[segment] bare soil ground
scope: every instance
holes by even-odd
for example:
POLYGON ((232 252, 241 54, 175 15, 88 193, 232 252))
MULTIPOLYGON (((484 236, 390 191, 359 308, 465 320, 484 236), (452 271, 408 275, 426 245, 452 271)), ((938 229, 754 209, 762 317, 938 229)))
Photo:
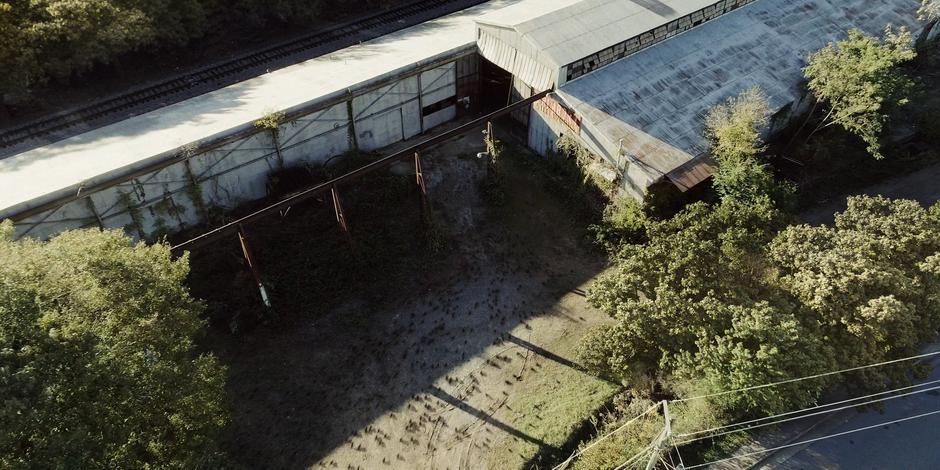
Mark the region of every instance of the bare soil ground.
MULTIPOLYGON (((483 202, 478 186, 485 167, 474 155, 484 149, 479 134, 470 134, 441 147, 424 158, 425 173, 439 225, 447 231, 451 249, 434 259, 426 273, 393 281, 399 284, 378 301, 365 295, 351 295, 327 312, 298 314, 290 321, 236 335, 214 328, 207 345, 229 366, 229 390, 234 417, 224 443, 233 460, 249 468, 436 469, 520 468, 533 465, 535 454, 559 447, 582 421, 614 393, 618 387, 583 372, 572 356, 578 338, 591 326, 608 320, 586 304, 582 290, 604 267, 604 257, 585 245, 583 221, 563 204, 534 166, 536 157, 508 159, 504 175, 508 184, 505 204, 494 209, 483 202)), ((279 296, 293 295, 281 289, 279 296)))

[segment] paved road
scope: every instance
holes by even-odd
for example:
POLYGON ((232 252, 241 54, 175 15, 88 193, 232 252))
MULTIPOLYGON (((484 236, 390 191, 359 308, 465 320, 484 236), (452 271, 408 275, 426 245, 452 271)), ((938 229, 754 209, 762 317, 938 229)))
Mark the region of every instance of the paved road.
MULTIPOLYGON (((940 199, 940 163, 936 163, 910 174, 892 178, 877 184, 856 192, 856 194, 879 195, 895 198, 915 199, 925 205, 930 205, 940 199)), ((845 198, 838 198, 801 214, 801 218, 808 223, 815 224, 831 223, 835 212, 844 210, 846 206, 845 198)))
MULTIPOLYGON (((897 469, 912 470, 940 468, 940 413, 887 426, 877 426, 882 423, 940 410, 940 394, 937 390, 886 401, 882 412, 870 410, 864 412, 850 411, 833 418, 799 440, 803 441, 871 426, 878 427, 833 438, 818 441, 802 447, 796 447, 783 451, 769 462, 758 468, 784 470, 818 469, 885 470, 897 469)), ((929 380, 940 380, 940 368, 935 366, 929 380)), ((931 388, 939 386, 935 384, 926 387, 931 388)))

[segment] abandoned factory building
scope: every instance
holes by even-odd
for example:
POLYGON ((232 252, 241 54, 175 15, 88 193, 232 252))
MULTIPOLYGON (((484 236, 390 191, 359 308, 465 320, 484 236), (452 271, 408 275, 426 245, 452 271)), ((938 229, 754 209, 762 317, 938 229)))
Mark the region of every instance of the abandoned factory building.
POLYGON ((17 236, 45 237, 74 227, 126 227, 143 239, 161 231, 183 229, 201 221, 200 207, 207 205, 227 209, 265 196, 268 173, 292 165, 320 163, 351 150, 375 150, 431 132, 440 124, 500 108, 510 102, 550 89, 551 94, 512 115, 529 147, 543 155, 551 154, 560 137, 569 136, 599 157, 611 179, 636 198, 642 198, 651 185, 665 182, 686 191, 711 175, 702 120, 708 109, 747 88, 759 86, 777 111, 773 125, 782 125, 802 101, 802 69, 809 54, 854 28, 876 35, 888 24, 914 28, 918 0, 495 0, 165 107, 57 141, 40 142, 0 154, 0 218, 14 219, 17 236), (260 128, 253 123, 274 110, 286 116, 277 133, 260 128))

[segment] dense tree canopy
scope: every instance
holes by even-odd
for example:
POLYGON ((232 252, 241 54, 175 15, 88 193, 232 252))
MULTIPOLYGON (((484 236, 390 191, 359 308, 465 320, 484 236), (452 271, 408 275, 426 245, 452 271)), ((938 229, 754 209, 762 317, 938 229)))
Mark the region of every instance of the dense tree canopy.
POLYGON ((214 24, 236 22, 259 25, 269 20, 300 24, 308 22, 321 12, 325 2, 321 0, 238 0, 233 3, 214 0, 0 0, 0 63, 5 73, 0 79, 0 95, 25 93, 32 87, 51 78, 64 77, 86 70, 98 63, 109 63, 127 52, 143 48, 156 49, 186 45, 194 38, 202 36, 214 24))
MULTIPOLYGON (((912 201, 894 201, 882 198, 860 197, 850 199, 847 210, 838 215, 835 227, 792 225, 777 233, 785 219, 770 203, 742 204, 730 199, 713 206, 697 202, 668 222, 649 222, 647 244, 624 246, 614 270, 600 279, 589 292, 589 300, 617 321, 587 337, 581 346, 581 359, 596 371, 633 381, 642 377, 665 377, 679 395, 690 386, 696 390, 728 390, 911 354, 940 327, 940 205, 927 210, 912 201)), ((807 403, 827 384, 820 381, 731 396, 718 407, 739 412, 780 410, 807 403)), ((871 373, 865 378, 869 386, 889 381, 891 377, 871 373)))
POLYGON ((195 468, 213 459, 213 438, 227 420, 223 407, 223 370, 213 356, 194 354, 193 338, 203 326, 200 303, 191 298, 183 282, 189 271, 186 259, 173 261, 166 246, 134 244, 120 232, 77 231, 64 233, 47 242, 11 240, 12 224, 0 224, 0 397, 0 468, 195 468))
POLYGON ((877 158, 882 158, 881 139, 884 127, 892 110, 908 102, 913 83, 898 66, 913 59, 915 55, 911 33, 905 29, 895 31, 888 26, 884 39, 875 38, 855 29, 849 31, 848 38, 829 45, 812 55, 804 72, 809 81, 809 87, 821 101, 826 102, 830 108, 823 125, 838 124, 859 137, 867 144, 869 152, 877 158))

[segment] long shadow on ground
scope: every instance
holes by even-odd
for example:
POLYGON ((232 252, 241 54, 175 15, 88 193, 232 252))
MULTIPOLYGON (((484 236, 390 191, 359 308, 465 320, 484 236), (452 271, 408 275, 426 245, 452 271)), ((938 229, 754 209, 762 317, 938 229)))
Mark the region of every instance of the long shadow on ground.
MULTIPOLYGON (((213 301, 218 316, 207 344, 229 368, 229 392, 234 418, 223 443, 233 460, 249 468, 358 468, 432 468, 439 464, 443 432, 466 433, 469 425, 442 422, 441 413, 453 407, 514 437, 542 445, 538 439, 493 416, 499 408, 485 409, 469 402, 475 395, 502 395, 502 404, 518 384, 483 385, 452 374, 494 344, 520 347, 576 368, 580 366, 539 346, 538 331, 527 341, 509 333, 532 318, 552 308, 565 293, 593 277, 603 268, 602 258, 584 247, 582 221, 559 205, 539 178, 524 171, 510 175, 505 206, 489 210, 477 190, 483 167, 475 159, 436 155, 424 162, 439 225, 450 231, 449 249, 439 254, 428 254, 427 239, 413 191, 393 189, 377 196, 374 189, 362 194, 346 189, 347 213, 356 238, 351 250, 331 226, 331 208, 325 205, 277 222, 279 237, 266 232, 275 226, 253 228, 264 247, 258 249, 278 305, 279 320, 232 336, 227 330, 230 313, 241 310, 241 320, 259 310, 249 283, 237 280, 232 271, 239 271, 230 247, 227 256, 193 260, 195 276, 216 276, 212 282, 243 287, 234 292, 218 288, 213 301), (363 242, 362 233, 379 234, 370 241, 363 242)), ((472 439, 465 452, 484 452, 490 438, 472 439)), ((461 456, 455 464, 479 469, 486 461, 468 462, 461 456)), ((501 365, 487 361, 485 370, 498 374, 501 365)), ((463 143, 470 156, 477 150, 474 143, 463 143)), ((204 285, 196 294, 208 292, 204 285)))

